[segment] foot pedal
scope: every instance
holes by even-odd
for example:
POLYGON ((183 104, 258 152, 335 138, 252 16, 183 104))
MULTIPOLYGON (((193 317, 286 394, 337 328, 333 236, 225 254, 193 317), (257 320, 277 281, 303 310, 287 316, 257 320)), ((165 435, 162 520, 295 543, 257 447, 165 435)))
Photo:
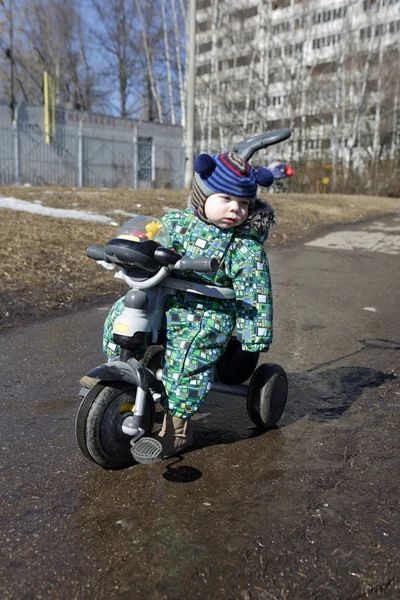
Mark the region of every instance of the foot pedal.
POLYGON ((162 445, 159 441, 152 438, 142 438, 136 443, 135 443, 131 450, 132 455, 135 461, 142 464, 152 464, 161 461, 163 457, 162 445))

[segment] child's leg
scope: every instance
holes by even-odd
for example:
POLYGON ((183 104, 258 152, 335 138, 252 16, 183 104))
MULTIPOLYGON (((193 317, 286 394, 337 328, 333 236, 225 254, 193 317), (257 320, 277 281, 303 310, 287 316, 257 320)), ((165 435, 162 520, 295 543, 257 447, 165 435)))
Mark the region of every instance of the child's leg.
POLYGON ((167 339, 162 377, 165 393, 162 400, 165 411, 162 429, 153 439, 143 438, 134 446, 133 455, 138 462, 154 462, 163 458, 172 457, 193 445, 193 440, 191 424, 191 416, 197 411, 207 395, 214 377, 214 365, 225 350, 235 325, 235 315, 233 310, 224 312, 218 303, 206 299, 203 303, 190 303, 186 300, 174 299, 174 304, 166 312, 167 339))
POLYGON ((167 340, 163 373, 163 381, 165 389, 165 396, 163 402, 166 412, 174 417, 189 418, 196 412, 204 401, 214 378, 214 366, 225 350, 235 326, 235 316, 231 313, 214 310, 219 304, 207 301, 202 304, 191 305, 187 301, 169 309, 166 314, 167 318, 167 340))
POLYGON ((113 305, 106 319, 104 324, 103 337, 103 351, 107 356, 109 358, 114 358, 120 355, 120 347, 113 342, 113 325, 115 320, 122 312, 125 306, 125 296, 116 301, 113 305))

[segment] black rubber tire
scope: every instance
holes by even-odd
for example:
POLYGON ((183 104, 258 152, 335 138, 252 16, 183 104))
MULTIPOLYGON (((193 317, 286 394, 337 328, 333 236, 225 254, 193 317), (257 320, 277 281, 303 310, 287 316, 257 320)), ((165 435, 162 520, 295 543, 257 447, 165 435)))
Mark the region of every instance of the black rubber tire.
POLYGON ((264 429, 269 429, 275 426, 283 414, 287 400, 288 388, 287 376, 283 368, 276 364, 262 364, 255 371, 250 381, 247 396, 247 411, 250 419, 255 425, 264 429))
POLYGON ((259 356, 259 352, 249 352, 242 350, 241 344, 236 338, 231 338, 228 343, 227 348, 225 352, 216 363, 214 371, 216 380, 222 384, 233 385, 241 384, 251 377, 258 363, 259 356))
POLYGON ((142 365, 150 370, 155 375, 158 369, 162 368, 162 364, 164 353, 164 347, 159 345, 149 346, 141 362, 142 365))
POLYGON ((83 399, 79 407, 75 420, 75 432, 76 438, 79 448, 86 458, 93 461, 93 459, 89 453, 86 444, 86 421, 89 410, 93 402, 97 396, 104 388, 106 384, 100 382, 91 388, 83 399))
MULTIPOLYGON (((103 381, 101 385, 96 385, 87 395, 82 402, 76 418, 76 435, 79 447, 85 456, 105 469, 119 469, 131 466, 134 462, 131 452, 130 436, 126 435, 122 430, 122 424, 129 412, 121 414, 119 410, 124 403, 135 403, 136 386, 120 382, 114 382, 106 386, 103 381)), ((154 426, 155 412, 153 399, 149 391, 142 425, 145 430, 145 436, 151 435, 154 426)))

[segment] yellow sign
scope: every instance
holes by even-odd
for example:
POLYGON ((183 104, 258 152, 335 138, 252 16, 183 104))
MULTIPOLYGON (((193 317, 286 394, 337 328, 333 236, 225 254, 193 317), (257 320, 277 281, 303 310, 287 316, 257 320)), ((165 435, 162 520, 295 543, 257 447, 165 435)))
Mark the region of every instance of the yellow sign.
POLYGON ((325 177, 323 178, 322 179, 322 184, 324 185, 328 185, 330 181, 329 177, 325 177))
POLYGON ((331 163, 326 163, 328 164, 324 164, 323 167, 325 169, 333 169, 333 164, 331 163))

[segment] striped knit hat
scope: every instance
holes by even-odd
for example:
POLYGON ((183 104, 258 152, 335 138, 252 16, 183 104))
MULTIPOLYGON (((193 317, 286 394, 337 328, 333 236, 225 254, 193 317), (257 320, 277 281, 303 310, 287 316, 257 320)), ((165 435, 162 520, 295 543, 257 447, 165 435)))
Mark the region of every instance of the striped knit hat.
POLYGON ((250 215, 256 198, 258 185, 269 187, 273 182, 273 176, 269 170, 262 168, 256 170, 248 163, 235 153, 231 152, 212 156, 203 153, 197 157, 194 164, 195 173, 189 199, 189 205, 196 210, 198 215, 202 220, 207 221, 204 211, 204 206, 208 197, 215 193, 223 193, 249 199, 250 203, 249 210, 250 215))

